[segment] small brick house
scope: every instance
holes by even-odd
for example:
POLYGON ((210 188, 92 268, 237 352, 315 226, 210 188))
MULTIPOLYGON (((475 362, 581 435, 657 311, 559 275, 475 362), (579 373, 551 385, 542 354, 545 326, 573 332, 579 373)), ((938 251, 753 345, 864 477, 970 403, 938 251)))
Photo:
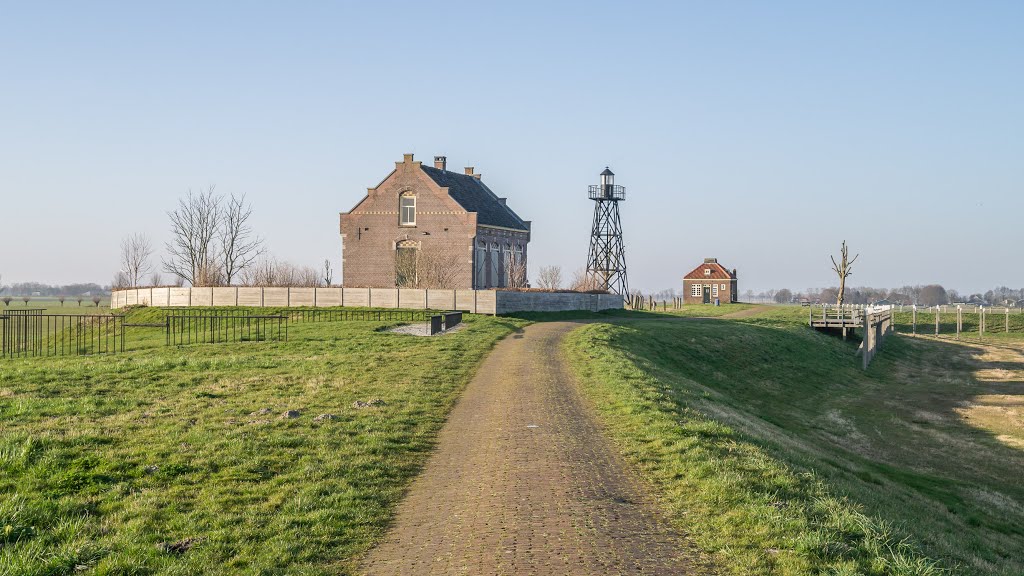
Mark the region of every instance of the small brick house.
POLYGON ((713 303, 717 297, 722 303, 729 303, 738 302, 738 296, 737 273, 735 269, 730 271, 717 262, 717 258, 705 258, 703 263, 684 276, 683 282, 684 296, 684 304, 704 304, 713 303))
POLYGON ((346 287, 397 287, 480 289, 505 287, 515 284, 516 278, 524 277, 531 223, 523 220, 506 204, 506 200, 489 189, 471 166, 460 173, 448 171, 445 156, 435 156, 433 167, 423 165, 407 153, 392 172, 349 211, 340 213, 340 230, 342 238, 342 278, 346 287))

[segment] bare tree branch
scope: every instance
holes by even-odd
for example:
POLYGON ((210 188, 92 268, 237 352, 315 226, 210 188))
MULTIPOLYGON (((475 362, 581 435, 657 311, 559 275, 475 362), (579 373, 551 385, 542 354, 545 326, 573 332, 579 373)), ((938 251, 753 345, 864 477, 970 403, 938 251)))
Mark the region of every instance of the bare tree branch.
POLYGON ((125 238, 121 245, 121 270, 117 277, 118 287, 135 287, 141 284, 144 276, 152 270, 150 259, 153 253, 152 245, 147 236, 141 232, 125 238))
POLYGON ((166 244, 168 256, 163 262, 163 270, 195 286, 202 285, 210 285, 217 280, 214 242, 218 233, 221 213, 220 198, 214 196, 214 189, 211 185, 205 192, 194 193, 190 190, 185 198, 179 200, 179 208, 167 214, 171 221, 171 241, 166 244))
POLYGON ((223 282, 229 285, 235 280, 239 273, 252 265, 263 252, 262 239, 254 235, 249 220, 252 214, 251 205, 245 203, 245 195, 236 196, 232 193, 220 213, 217 228, 219 244, 219 263, 223 282))
POLYGON ((538 288, 549 290, 557 290, 561 288, 562 281, 562 271, 560 266, 545 266, 540 268, 537 278, 538 288))

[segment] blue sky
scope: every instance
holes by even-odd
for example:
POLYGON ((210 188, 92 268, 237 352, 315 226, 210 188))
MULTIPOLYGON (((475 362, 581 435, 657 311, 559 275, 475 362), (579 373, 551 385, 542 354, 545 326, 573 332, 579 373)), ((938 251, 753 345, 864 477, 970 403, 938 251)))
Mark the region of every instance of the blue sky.
POLYGON ((6 2, 0 21, 0 268, 4 281, 109 282, 117 268, 120 237, 143 230, 162 245, 169 210, 190 187, 247 194, 255 207, 257 227, 276 256, 306 265, 341 259, 336 214, 353 206, 408 151, 425 161, 443 153, 455 168, 472 164, 521 216, 534 222, 531 265, 560 264, 567 274, 585 263, 592 206, 585 193, 607 164, 628 192, 623 211, 631 285, 648 291, 680 286, 680 276, 709 255, 740 271, 741 289, 822 287, 833 283, 828 257, 844 238, 860 256, 852 284, 881 286, 936 282, 967 291, 1024 284, 1020 255, 1024 206, 1024 4, 1018 2, 536 3, 251 3, 247 6, 202 3, 6 2))

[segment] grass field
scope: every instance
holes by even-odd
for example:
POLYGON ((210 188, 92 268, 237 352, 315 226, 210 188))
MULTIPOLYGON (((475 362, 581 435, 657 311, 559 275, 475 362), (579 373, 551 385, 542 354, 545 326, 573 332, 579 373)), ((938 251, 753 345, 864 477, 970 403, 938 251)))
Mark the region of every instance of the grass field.
MULTIPOLYGON (((466 329, 431 339, 380 332, 388 323, 366 322, 292 323, 287 343, 243 343, 165 347, 162 329, 130 328, 129 352, 112 356, 0 360, 0 575, 101 574, 343 574, 352 572, 352 561, 383 533, 391 508, 425 459, 448 410, 482 358, 497 340, 524 323, 520 320, 468 316, 466 329), (359 409, 352 403, 376 399, 383 402, 359 409), (299 411, 296 418, 282 416, 288 410, 299 411)), ((133 321, 145 321, 160 311, 144 310, 132 314, 133 321)))
POLYGON ((1006 338, 983 345, 899 336, 888 341, 867 372, 860 370, 854 344, 806 328, 806 310, 779 307, 745 320, 685 320, 652 313, 587 325, 569 336, 567 351, 611 435, 660 495, 671 516, 730 574, 931 574, 945 572, 1004 576, 1024 574, 1024 407, 1020 400, 1024 377, 1024 340, 1006 338))

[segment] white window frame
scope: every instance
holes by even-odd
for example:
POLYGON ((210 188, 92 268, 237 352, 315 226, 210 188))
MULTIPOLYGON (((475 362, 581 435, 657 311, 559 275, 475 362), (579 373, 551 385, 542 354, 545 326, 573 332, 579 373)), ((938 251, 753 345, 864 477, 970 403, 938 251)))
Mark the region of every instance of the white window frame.
POLYGON ((691 286, 691 297, 702 297, 702 289, 700 284, 694 283, 691 286))
POLYGON ((723 291, 727 290, 727 285, 725 284, 721 284, 720 289, 723 291))
POLYGON ((404 194, 400 196, 399 216, 400 214, 400 226, 416 226, 416 211, 417 206, 416 197, 414 194, 404 194), (411 209, 412 216, 411 220, 406 220, 406 208, 411 209), (411 199, 413 205, 409 206, 405 206, 404 203, 406 199, 411 199))
POLYGON ((710 276, 712 271, 711 270, 710 268, 706 268, 704 271, 705 276, 710 276))
POLYGON ((717 298, 719 294, 719 285, 715 283, 712 287, 712 296, 717 298))

